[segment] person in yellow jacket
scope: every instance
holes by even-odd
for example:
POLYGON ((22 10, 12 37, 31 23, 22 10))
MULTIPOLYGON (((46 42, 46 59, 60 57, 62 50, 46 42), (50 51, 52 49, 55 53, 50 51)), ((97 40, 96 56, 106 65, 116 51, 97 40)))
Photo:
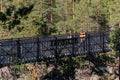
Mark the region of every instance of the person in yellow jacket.
POLYGON ((85 40, 86 34, 86 32, 85 31, 81 31, 80 33, 80 37, 81 41, 85 40))

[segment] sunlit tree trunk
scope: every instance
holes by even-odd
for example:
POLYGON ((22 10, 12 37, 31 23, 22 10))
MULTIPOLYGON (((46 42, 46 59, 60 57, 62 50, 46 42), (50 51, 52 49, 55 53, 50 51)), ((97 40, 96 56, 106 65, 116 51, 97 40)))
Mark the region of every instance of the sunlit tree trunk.
POLYGON ((44 3, 43 2, 43 0, 40 0, 40 4, 44 3))
POLYGON ((2 0, 1 0, 0 5, 0 11, 1 11, 3 6, 2 5, 2 0))
MULTIPOLYGON (((39 14, 42 15, 43 13, 42 14, 43 10, 44 9, 40 8, 39 8, 39 14)), ((44 0, 40 0, 39 3, 41 6, 42 8, 43 1, 44 0)))
POLYGON ((63 28, 66 33, 67 33, 66 30, 67 32, 66 23, 68 15, 68 4, 67 0, 64 4, 65 7, 67 7, 63 9, 64 11, 64 27, 63 28))
POLYGON ((72 17, 74 20, 75 12, 75 0, 72 0, 72 17))
MULTIPOLYGON (((50 21, 52 24, 53 20, 53 15, 51 10, 50 12, 50 21)), ((50 4, 52 5, 49 6, 53 6, 53 0, 50 0, 50 4)))
MULTIPOLYGON (((64 14, 64 21, 68 20, 67 19, 68 11, 66 8, 64 11, 65 16, 64 14)), ((68 5, 67 1, 65 4, 64 2, 65 7, 69 6, 68 5)))
POLYGON ((18 0, 17 4, 20 5, 20 0, 18 0))
MULTIPOLYGON (((48 15, 49 15, 49 22, 52 23, 53 23, 53 14, 51 10, 48 15)), ((51 8, 54 4, 53 0, 50 0, 50 6, 51 8)), ((50 33, 50 29, 48 25, 47 30, 48 35, 50 33)))
POLYGON ((32 72, 33 80, 38 80, 37 77, 36 65, 36 64, 35 62, 33 68, 32 72))

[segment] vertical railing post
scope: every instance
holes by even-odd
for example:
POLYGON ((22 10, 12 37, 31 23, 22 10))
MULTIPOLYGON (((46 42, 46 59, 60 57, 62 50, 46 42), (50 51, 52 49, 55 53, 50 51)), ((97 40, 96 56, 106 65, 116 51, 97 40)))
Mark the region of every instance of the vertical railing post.
POLYGON ((57 37, 55 37, 55 57, 57 61, 58 59, 58 44, 57 37))
POLYGON ((88 48, 87 49, 89 55, 90 53, 90 49, 91 45, 90 38, 90 34, 88 32, 87 36, 88 44, 87 43, 88 48))
POLYGON ((103 48, 99 50, 101 51, 104 50, 102 49, 104 48, 100 45, 103 45, 103 41, 102 36, 103 38, 102 32, 99 33, 100 39, 100 43, 99 44, 100 48, 101 48, 103 48))
POLYGON ((39 59, 40 55, 39 57, 40 50, 40 44, 39 46, 40 42, 39 44, 39 38, 37 36, 37 53, 36 58, 38 63, 39 59))
POLYGON ((15 63, 20 64, 21 64, 21 49, 20 40, 18 38, 17 43, 17 60, 20 61, 15 63))
MULTIPOLYGON (((91 53, 91 46, 92 48, 90 39, 91 37, 89 33, 87 33, 87 41, 88 39, 87 44, 88 47, 87 48, 88 53, 87 56, 89 64, 89 69, 91 66, 91 61, 93 57, 91 53)), ((93 44, 93 46, 94 46, 94 45, 93 44)))
POLYGON ((58 43, 56 35, 55 37, 55 67, 57 67, 58 57, 58 43))
MULTIPOLYGON (((2 48, 1 50, 2 46, 2 42, 0 42, 0 54, 2 54, 2 48)), ((1 68, 4 63, 2 63, 1 64, 2 60, 0 60, 0 66, 1 68)), ((1 55, 0 57, 1 58, 1 55)))
POLYGON ((75 39, 73 34, 71 39, 72 41, 71 40, 72 46, 72 56, 75 56, 75 39))
POLYGON ((105 44, 104 35, 105 37, 104 32, 102 32, 102 41, 103 39, 102 47, 102 51, 105 52, 105 45, 104 47, 105 44))

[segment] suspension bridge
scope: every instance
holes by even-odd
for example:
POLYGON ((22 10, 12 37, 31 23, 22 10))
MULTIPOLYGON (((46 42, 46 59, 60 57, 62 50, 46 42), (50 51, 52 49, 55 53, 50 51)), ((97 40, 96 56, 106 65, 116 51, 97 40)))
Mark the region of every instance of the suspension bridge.
POLYGON ((64 35, 55 36, 39 37, 34 37, 24 38, 12 39, 8 39, 0 40, 0 66, 4 66, 11 65, 15 63, 20 64, 18 63, 23 63, 38 62, 50 59, 59 59, 63 57, 75 56, 86 55, 90 53, 92 54, 99 53, 104 53, 110 51, 110 48, 108 47, 109 33, 110 32, 92 32, 90 33, 86 33, 84 38, 79 35, 80 34, 64 35))

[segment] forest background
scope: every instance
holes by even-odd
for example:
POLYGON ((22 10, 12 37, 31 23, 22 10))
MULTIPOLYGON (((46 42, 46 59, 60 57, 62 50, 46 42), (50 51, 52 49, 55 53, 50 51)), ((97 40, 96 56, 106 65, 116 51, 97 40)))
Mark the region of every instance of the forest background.
POLYGON ((0 9, 0 39, 7 38, 13 38, 28 37, 35 36, 52 35, 56 35, 65 34, 70 30, 75 33, 77 32, 78 34, 81 30, 86 31, 100 31, 104 30, 114 29, 117 23, 118 24, 120 21, 120 0, 1 0, 0 9))

